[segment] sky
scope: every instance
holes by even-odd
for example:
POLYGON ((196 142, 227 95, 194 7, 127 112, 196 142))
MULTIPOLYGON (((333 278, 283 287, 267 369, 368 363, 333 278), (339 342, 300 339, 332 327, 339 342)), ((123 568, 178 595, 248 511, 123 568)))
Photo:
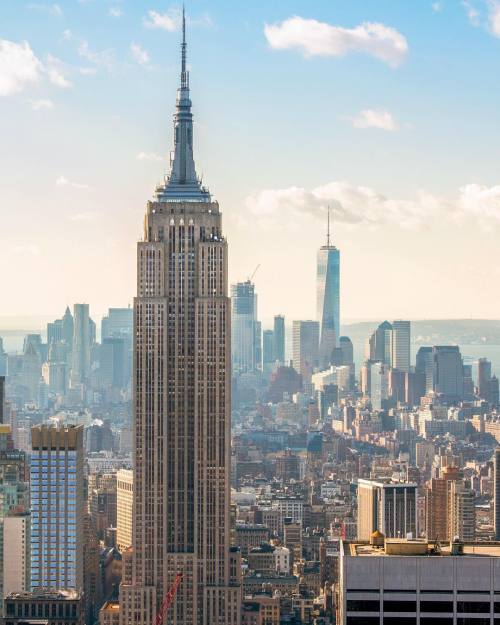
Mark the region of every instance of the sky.
MULTIPOLYGON (((341 251, 341 321, 361 319, 422 318, 500 318, 498 243, 500 226, 500 0, 376 0, 251 0, 193 0, 186 2, 190 80, 195 126, 196 169, 221 205, 229 248, 230 282, 245 280, 260 265, 255 275, 259 312, 265 326, 275 313, 291 319, 315 318, 315 272, 317 248, 325 242, 327 206, 332 207, 332 238, 341 251)), ((56 3, 2 0, 0 10, 0 319, 61 315, 67 304, 87 301, 96 320, 110 307, 132 304, 135 288, 136 243, 141 237, 145 206, 168 168, 176 90, 179 80, 180 5, 158 0, 60 0, 56 3)))

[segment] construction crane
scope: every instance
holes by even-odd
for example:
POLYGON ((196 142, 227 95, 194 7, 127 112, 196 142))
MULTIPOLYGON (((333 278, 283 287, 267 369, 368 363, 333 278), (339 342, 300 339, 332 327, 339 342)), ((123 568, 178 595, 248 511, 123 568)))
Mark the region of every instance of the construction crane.
POLYGON ((260 267, 260 263, 259 262, 250 277, 248 277, 247 281, 249 282, 253 282, 252 281, 257 272, 260 267))
POLYGON ((182 580, 183 576, 181 573, 177 574, 173 584, 168 591, 158 612, 155 620, 154 625, 162 625, 165 615, 172 603, 175 595, 182 580))

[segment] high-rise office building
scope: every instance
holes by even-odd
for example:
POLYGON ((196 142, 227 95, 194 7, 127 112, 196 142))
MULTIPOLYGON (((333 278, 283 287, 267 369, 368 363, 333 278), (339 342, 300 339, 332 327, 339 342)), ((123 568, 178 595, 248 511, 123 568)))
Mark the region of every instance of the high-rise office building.
POLYGON ((281 364, 285 364, 285 317, 282 315, 277 315, 274 317, 273 340, 274 338, 274 359, 281 364))
POLYGON ((22 509, 12 510, 3 521, 3 565, 2 586, 3 596, 13 592, 23 592, 29 590, 31 581, 30 578, 30 558, 31 546, 30 539, 31 535, 30 528, 30 515, 29 511, 22 509))
POLYGON ((4 424, 5 412, 5 377, 4 375, 0 375, 0 424, 4 424))
POLYGON ((396 369, 406 372, 410 371, 411 355, 410 349, 411 335, 411 323, 407 320, 395 320, 392 324, 392 343, 391 348, 392 356, 391 360, 392 360, 391 366, 396 369))
POLYGON ((382 411, 385 407, 385 403, 389 397, 389 388, 390 384, 389 374, 390 370, 388 366, 381 362, 372 362, 370 365, 370 392, 369 392, 372 408, 373 410, 382 411))
POLYGON ((101 341, 108 338, 117 338, 132 337, 133 331, 133 309, 129 307, 127 308, 110 308, 107 315, 102 318, 101 325, 101 341))
POLYGON ((463 395, 463 360, 458 346, 434 346, 433 351, 434 383, 434 393, 442 398, 446 401, 457 401, 462 399, 463 395))
POLYGON ((269 371, 273 366, 275 362, 274 351, 274 334, 273 330, 265 330, 262 332, 263 358, 263 369, 269 371))
POLYGON ((71 351, 73 341, 74 327, 74 319, 68 305, 62 318, 62 339, 68 346, 71 351))
POLYGON ((292 350, 292 360, 294 369, 302 375, 305 381, 309 381, 311 377, 314 367, 318 366, 319 332, 319 322, 308 320, 293 321, 292 350))
POLYGON ((424 378, 424 382, 425 394, 433 390, 434 380, 434 375, 433 358, 432 347, 426 346, 419 347, 416 357, 416 372, 420 373, 424 378))
POLYGON ((3 344, 3 340, 0 336, 0 376, 6 376, 7 370, 7 354, 4 349, 3 344))
POLYGON ((133 519, 132 515, 133 503, 133 494, 134 490, 133 485, 134 481, 133 476, 133 470, 122 469, 117 472, 117 498, 116 515, 117 519, 116 524, 117 531, 116 536, 116 540, 117 548, 122 552, 132 546, 132 525, 133 519))
POLYGON ((485 358, 479 358, 477 366, 477 394, 482 399, 493 405, 497 405, 499 400, 499 384, 497 376, 492 376, 492 372, 491 361, 485 358))
POLYGON ((383 321, 375 330, 367 341, 366 350, 366 356, 367 360, 375 361, 379 361, 391 367, 392 357, 392 325, 387 321, 383 321))
POLYGON ((322 246, 318 251, 317 262, 317 318, 319 322, 319 361, 321 368, 327 368, 332 362, 332 351, 337 347, 340 336, 340 252, 330 241, 330 220, 328 211, 328 224, 326 245, 322 246))
POLYGON ((495 449, 494 456, 494 487, 493 491, 494 499, 494 530, 495 540, 500 540, 500 447, 495 449))
POLYGON ((254 284, 248 280, 244 282, 231 285, 231 336, 232 364, 233 374, 252 372, 257 369, 258 355, 257 297, 254 284))
POLYGON ((62 588, 83 589, 83 524, 84 505, 83 426, 52 427, 47 425, 37 425, 31 429, 32 447, 30 474, 30 484, 32 523, 31 550, 31 588, 62 588))
POLYGON ((132 583, 120 586, 120 622, 129 625, 149 625, 178 573, 183 573, 183 579, 167 616, 169 625, 238 624, 240 619, 240 590, 235 574, 239 567, 237 553, 230 550, 230 314, 230 301, 227 295, 227 244, 223 236, 219 206, 197 176, 193 156, 193 127, 186 61, 185 27, 183 30, 181 84, 178 90, 174 121, 175 141, 169 176, 156 189, 154 200, 148 202, 144 225, 144 238, 137 247, 137 296, 134 301, 134 522, 132 583))
POLYGON ((72 347, 72 361, 71 382, 72 386, 86 383, 90 367, 90 344, 91 346, 90 333, 89 304, 74 304, 74 329, 72 347))
POLYGON ((405 538, 411 534, 415 539, 416 533, 417 505, 416 507, 417 485, 412 483, 401 483, 358 479, 358 540, 369 540, 373 532, 377 530, 387 537, 396 538, 405 538))

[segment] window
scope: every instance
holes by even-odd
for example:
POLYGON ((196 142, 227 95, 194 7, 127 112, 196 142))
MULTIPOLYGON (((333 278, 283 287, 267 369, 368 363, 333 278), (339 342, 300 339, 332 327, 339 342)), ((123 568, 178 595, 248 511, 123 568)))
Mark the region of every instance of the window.
POLYGON ((384 598, 383 607, 384 612, 416 612, 416 601, 409 601, 385 600, 384 598))
POLYGON ((449 612, 453 613, 453 601, 425 601, 420 601, 420 612, 433 612, 438 613, 449 612))
POLYGON ((347 611, 379 612, 380 608, 380 602, 377 600, 347 600, 347 611))
POLYGON ((457 612, 462 613, 489 613, 490 609, 490 602, 457 601, 457 612))

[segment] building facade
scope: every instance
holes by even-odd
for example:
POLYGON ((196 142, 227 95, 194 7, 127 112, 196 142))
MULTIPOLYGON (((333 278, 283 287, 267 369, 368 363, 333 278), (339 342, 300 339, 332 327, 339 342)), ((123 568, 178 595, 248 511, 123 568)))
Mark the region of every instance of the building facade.
POLYGON ((337 347, 340 336, 340 252, 330 241, 329 224, 326 244, 319 249, 317 259, 317 318, 319 322, 319 358, 321 367, 326 368, 332 361, 332 352, 337 347))
POLYGON ((52 427, 45 425, 32 427, 32 449, 30 475, 31 517, 31 589, 44 588, 61 588, 82 590, 83 586, 83 523, 84 505, 83 426, 52 427))
POLYGON ((223 236, 219 206, 196 175, 193 154, 193 128, 184 37, 182 45, 182 68, 174 124, 174 150, 169 175, 156 190, 154 199, 148 203, 144 224, 144 237, 137 247, 137 296, 134 301, 134 471, 133 562, 131 583, 121 585, 120 616, 122 623, 138 625, 151 623, 176 575, 182 573, 183 579, 164 623, 179 625, 227 625, 240 622, 240 590, 238 581, 232 574, 239 554, 230 550, 230 301, 227 295, 227 244, 223 236))

